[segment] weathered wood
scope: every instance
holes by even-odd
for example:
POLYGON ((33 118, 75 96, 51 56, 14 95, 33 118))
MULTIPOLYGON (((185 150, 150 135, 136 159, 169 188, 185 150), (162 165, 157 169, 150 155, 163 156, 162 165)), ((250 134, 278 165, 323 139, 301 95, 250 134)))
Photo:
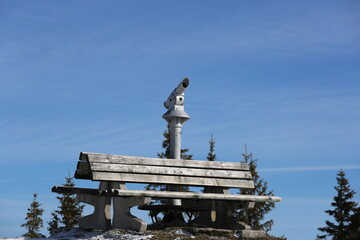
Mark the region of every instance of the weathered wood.
POLYGON ((157 191, 137 190, 122 190, 112 189, 114 190, 101 191, 100 194, 103 195, 115 197, 132 197, 134 196, 149 197, 157 199, 166 199, 173 198, 188 199, 211 200, 239 201, 263 202, 268 201, 277 202, 281 202, 282 200, 280 197, 270 196, 241 195, 237 194, 226 194, 206 193, 184 192, 157 191))
MULTIPOLYGON (((169 210, 181 212, 196 212, 207 211, 211 211, 211 209, 205 207, 197 206, 189 205, 191 206, 177 205, 172 205, 154 204, 146 204, 142 205, 139 205, 138 208, 140 210, 150 210, 159 212, 169 211, 169 210)), ((200 201, 203 202, 204 202, 204 200, 200 201)), ((152 198, 155 199, 157 198, 152 198)))
POLYGON ((89 170, 90 171, 82 170, 76 170, 75 173, 74 177, 77 179, 87 179, 91 180, 92 179, 91 175, 91 171, 89 170))
POLYGON ((90 169, 89 162, 85 161, 79 161, 77 164, 77 170, 75 172, 75 178, 78 179, 91 179, 91 173, 90 169))
POLYGON ((64 193, 85 194, 98 195, 116 197, 149 197, 155 199, 169 199, 174 198, 187 199, 210 200, 240 201, 262 202, 267 201, 277 202, 281 202, 283 200, 279 197, 273 196, 261 196, 249 195, 227 194, 207 193, 185 192, 154 191, 142 190, 120 190, 116 189, 108 190, 102 190, 86 188, 82 188, 59 186, 55 186, 52 188, 52 192, 64 193))
POLYGON ((93 162, 114 163, 133 164, 138 165, 161 166, 181 167, 188 168, 216 169, 241 170, 249 170, 248 165, 244 163, 214 161, 187 160, 177 159, 170 159, 150 158, 129 156, 115 155, 104 154, 92 153, 88 153, 82 152, 79 159, 85 161, 93 162))
POLYGON ((81 194, 99 195, 99 190, 97 189, 83 188, 71 187, 59 186, 55 186, 52 188, 52 192, 63 193, 81 194))
POLYGON ((78 161, 77 166, 78 171, 79 169, 84 170, 90 170, 90 166, 88 161, 78 161))
POLYGON ((131 157, 127 156, 102 154, 85 153, 81 153, 75 177, 83 179, 90 179, 96 181, 114 181, 140 183, 170 184, 177 185, 202 186, 210 186, 230 188, 251 189, 254 187, 250 172, 246 164, 222 162, 199 161, 193 160, 160 159, 152 158, 131 157))
POLYGON ((252 180, 223 179, 217 178, 205 178, 182 176, 168 176, 145 174, 139 174, 123 173, 119 174, 107 172, 98 172, 92 171, 92 180, 97 181, 117 181, 121 182, 144 183, 171 184, 178 185, 201 186, 215 186, 228 188, 249 189, 253 189, 254 185, 252 180))
MULTIPOLYGON (((190 176, 220 178, 251 179, 252 177, 249 171, 220 170, 208 169, 195 169, 179 167, 170 167, 150 166, 118 163, 119 164, 108 163, 104 163, 90 162, 91 171, 111 172, 122 173, 133 173, 144 174, 159 175, 182 176, 190 176)), ((89 167, 86 164, 85 167, 89 167)))

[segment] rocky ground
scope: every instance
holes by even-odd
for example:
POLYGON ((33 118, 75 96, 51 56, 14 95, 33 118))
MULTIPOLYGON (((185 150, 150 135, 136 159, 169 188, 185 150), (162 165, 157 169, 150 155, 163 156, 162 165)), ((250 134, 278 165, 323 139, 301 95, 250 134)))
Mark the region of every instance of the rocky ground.
MULTIPOLYGON (((232 231, 224 230, 219 230, 208 228, 168 228, 164 230, 152 230, 141 233, 129 231, 121 230, 110 230, 105 232, 95 231, 90 232, 75 228, 68 231, 64 230, 51 236, 45 239, 50 240, 120 240, 166 240, 209 240, 213 239, 226 240, 246 240, 240 237, 238 233, 232 231)), ((286 238, 279 238, 268 236, 263 240, 286 240, 286 238)), ((25 240, 25 238, 7 238, 3 240, 25 240)))

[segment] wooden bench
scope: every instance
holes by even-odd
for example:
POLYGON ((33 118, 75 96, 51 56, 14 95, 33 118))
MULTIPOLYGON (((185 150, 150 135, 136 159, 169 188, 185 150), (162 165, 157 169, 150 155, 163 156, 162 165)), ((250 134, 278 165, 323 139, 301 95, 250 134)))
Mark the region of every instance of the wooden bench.
POLYGON ((256 202, 272 201, 279 202, 281 198, 273 196, 262 196, 231 194, 228 189, 253 189, 254 185, 248 165, 243 163, 212 161, 149 158, 81 152, 74 178, 100 181, 99 189, 93 189, 55 186, 51 191, 61 193, 76 193, 78 200, 94 206, 94 213, 79 220, 79 227, 87 229, 103 229, 116 228, 145 231, 147 226, 146 222, 131 215, 130 208, 148 203, 152 200, 167 199, 181 199, 183 208, 200 208, 206 211, 200 212, 194 223, 204 226, 236 230, 251 230, 246 224, 237 222, 232 216, 233 210, 252 208, 256 202), (127 190, 125 183, 176 185, 203 187, 203 192, 154 191, 142 190, 127 190), (111 199, 113 203, 113 218, 111 224, 110 213, 111 199))

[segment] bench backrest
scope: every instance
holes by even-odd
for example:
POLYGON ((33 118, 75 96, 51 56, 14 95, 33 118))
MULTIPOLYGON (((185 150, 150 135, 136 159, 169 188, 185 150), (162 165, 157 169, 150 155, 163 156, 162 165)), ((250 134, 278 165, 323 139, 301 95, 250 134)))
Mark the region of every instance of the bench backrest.
POLYGON ((177 185, 198 186, 205 187, 207 186, 229 188, 246 189, 253 189, 254 185, 248 165, 243 163, 212 161, 186 160, 136 157, 129 156, 89 153, 81 152, 75 175, 76 179, 89 179, 95 181, 110 181, 136 183, 171 184, 177 185))

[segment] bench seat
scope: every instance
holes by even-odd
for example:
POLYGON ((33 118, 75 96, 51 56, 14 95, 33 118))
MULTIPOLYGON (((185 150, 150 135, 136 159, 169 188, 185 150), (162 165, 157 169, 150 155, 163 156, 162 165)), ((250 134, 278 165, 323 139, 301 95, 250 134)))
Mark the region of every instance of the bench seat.
POLYGON ((136 190, 122 190, 116 189, 100 191, 96 189, 82 188, 56 186, 51 190, 54 192, 63 193, 86 194, 90 194, 102 196, 119 197, 135 197, 139 196, 144 197, 149 197, 156 200, 161 199, 186 199, 211 200, 234 201, 240 201, 263 202, 268 201, 277 202, 281 202, 282 199, 280 197, 272 196, 264 196, 246 195, 228 194, 206 193, 187 192, 165 191, 136 190))

